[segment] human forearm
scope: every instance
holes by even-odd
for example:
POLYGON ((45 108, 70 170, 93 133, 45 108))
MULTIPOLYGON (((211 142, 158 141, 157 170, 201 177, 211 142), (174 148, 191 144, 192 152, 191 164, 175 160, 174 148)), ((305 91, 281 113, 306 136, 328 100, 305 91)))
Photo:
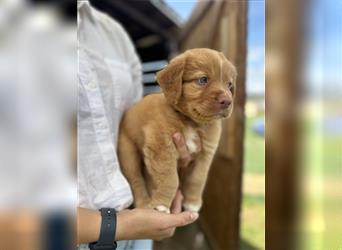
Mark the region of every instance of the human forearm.
POLYGON ((99 211, 83 208, 78 208, 77 211, 77 243, 79 244, 84 243, 88 243, 97 241, 99 237, 101 224, 101 215, 99 211))
MULTIPOLYGON (((160 240, 172 236, 175 228, 180 226, 184 226, 193 222, 198 218, 198 214, 187 212, 180 213, 181 209, 181 199, 176 198, 177 201, 176 208, 172 210, 177 213, 173 214, 169 214, 161 213, 153 209, 140 209, 124 210, 117 213, 117 222, 115 240, 149 239, 160 240)), ((78 208, 78 214, 77 219, 78 229, 77 240, 78 244, 94 242, 98 240, 100 232, 101 222, 101 216, 99 211, 81 208, 78 208)))

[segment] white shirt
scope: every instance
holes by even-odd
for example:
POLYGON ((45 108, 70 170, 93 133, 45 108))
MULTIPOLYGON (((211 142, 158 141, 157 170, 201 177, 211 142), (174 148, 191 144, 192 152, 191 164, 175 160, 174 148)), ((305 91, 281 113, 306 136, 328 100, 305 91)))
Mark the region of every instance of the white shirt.
POLYGON ((131 41, 121 25, 106 15, 94 9, 86 2, 82 2, 78 4, 79 65, 79 96, 78 119, 78 199, 80 207, 98 209, 102 207, 110 207, 120 210, 132 204, 133 199, 131 190, 127 181, 121 172, 116 152, 119 124, 124 111, 141 98, 142 94, 142 67, 131 41))

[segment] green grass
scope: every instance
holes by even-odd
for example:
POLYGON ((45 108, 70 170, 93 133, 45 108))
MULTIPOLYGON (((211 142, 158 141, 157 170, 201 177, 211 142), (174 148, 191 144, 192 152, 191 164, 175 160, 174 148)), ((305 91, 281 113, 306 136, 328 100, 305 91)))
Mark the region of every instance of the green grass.
POLYGON ((322 121, 316 117, 310 117, 303 123, 302 132, 303 130, 302 143, 302 158, 301 181, 308 186, 310 181, 317 181, 316 185, 311 184, 311 189, 305 189, 302 191, 301 216, 299 219, 300 223, 304 225, 299 238, 303 249, 311 249, 315 250, 326 249, 340 249, 342 245, 342 232, 341 225, 342 217, 341 213, 342 197, 341 179, 342 175, 342 137, 339 135, 327 135, 323 129, 319 126, 322 121), (316 226, 313 222, 319 220, 322 224, 321 228, 316 226), (317 191, 312 188, 322 185, 317 191))
POLYGON ((246 119, 245 133, 244 156, 244 171, 248 173, 257 173, 264 174, 265 170, 265 138, 257 134, 252 130, 252 126, 253 122, 264 117, 264 115, 260 115, 254 118, 248 117, 246 119))
MULTIPOLYGON (((264 238, 265 234, 265 193, 255 194, 251 194, 244 192, 242 199, 241 224, 241 239, 240 250, 265 249, 265 242, 264 238)), ((257 134, 251 129, 254 121, 264 118, 264 114, 261 114, 255 117, 246 117, 244 151, 244 175, 248 174, 252 174, 256 176, 265 176, 265 141, 264 137, 257 134)), ((249 180, 253 182, 253 178, 249 180)))
MULTIPOLYGON (((321 201, 322 211, 318 211, 320 216, 323 216, 325 229, 321 232, 313 231, 307 228, 300 233, 300 238, 305 249, 340 249, 342 244, 341 235, 341 206, 342 202, 341 195, 341 187, 336 180, 341 178, 342 174, 342 140, 341 136, 331 136, 325 135, 323 130, 314 130, 317 123, 314 119, 303 123, 301 130, 300 144, 302 161, 298 170, 306 178, 301 181, 306 181, 310 174, 319 175, 323 184, 330 187, 327 190, 323 189, 324 193, 321 201)), ((264 239, 265 231, 265 197, 264 193, 249 193, 244 191, 242 200, 241 223, 241 250, 260 249, 265 249, 265 243, 264 239)), ((248 175, 253 178, 248 178, 251 183, 244 183, 250 186, 259 185, 255 177, 265 176, 265 141, 264 137, 257 135, 252 129, 253 122, 265 116, 261 114, 256 117, 246 117, 244 152, 244 176, 248 175)), ((312 222, 316 215, 311 215, 313 209, 310 205, 305 203, 309 201, 303 201, 308 207, 302 211, 307 215, 299 220, 307 220, 312 222)))
POLYGON ((265 199, 264 195, 250 195, 244 194, 243 199, 243 203, 241 219, 241 237, 243 241, 248 242, 249 247, 245 247, 241 246, 241 250, 256 249, 265 249, 265 242, 264 238, 265 232, 265 211, 264 207, 265 199))

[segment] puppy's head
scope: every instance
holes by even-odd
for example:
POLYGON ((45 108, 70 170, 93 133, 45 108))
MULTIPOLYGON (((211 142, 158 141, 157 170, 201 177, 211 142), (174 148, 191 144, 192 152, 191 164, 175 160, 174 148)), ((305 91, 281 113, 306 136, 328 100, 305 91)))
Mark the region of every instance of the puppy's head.
POLYGON ((226 118, 230 116, 232 112, 235 93, 235 86, 237 73, 235 67, 226 58, 223 53, 208 49, 192 49, 176 57, 162 70, 157 73, 156 79, 161 87, 168 102, 176 109, 193 120, 198 123, 206 123, 215 119, 226 118))

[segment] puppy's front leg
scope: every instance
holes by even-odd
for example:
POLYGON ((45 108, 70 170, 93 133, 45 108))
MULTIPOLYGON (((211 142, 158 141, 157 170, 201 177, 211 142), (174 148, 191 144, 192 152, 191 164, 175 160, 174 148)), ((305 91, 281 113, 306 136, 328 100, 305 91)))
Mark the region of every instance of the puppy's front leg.
POLYGON ((184 200, 183 205, 184 209, 188 211, 198 212, 202 205, 202 194, 204 189, 208 174, 211 163, 216 149, 216 147, 211 150, 202 152, 195 161, 193 167, 188 169, 183 176, 182 181, 181 189, 184 196, 184 200))
POLYGON ((136 147, 126 134, 122 131, 119 136, 118 146, 118 153, 120 164, 122 171, 126 177, 131 186, 134 198, 134 203, 135 207, 144 207, 150 202, 150 198, 147 189, 145 181, 143 177, 142 170, 142 161, 138 151, 136 147))
POLYGON ((179 185, 179 180, 177 170, 177 158, 173 152, 169 150, 161 151, 152 150, 151 148, 145 147, 144 150, 144 159, 146 168, 148 189, 151 196, 151 201, 148 207, 150 208, 154 208, 162 212, 170 213, 170 207, 179 185))

